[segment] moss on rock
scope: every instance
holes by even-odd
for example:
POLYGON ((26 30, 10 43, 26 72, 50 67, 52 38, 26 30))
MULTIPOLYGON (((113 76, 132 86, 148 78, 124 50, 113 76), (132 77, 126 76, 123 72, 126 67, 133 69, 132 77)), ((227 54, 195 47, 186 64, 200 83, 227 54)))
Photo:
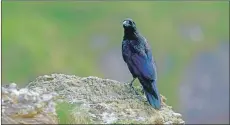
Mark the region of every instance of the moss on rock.
MULTIPOLYGON (((27 90, 34 92, 37 98, 43 95, 47 95, 39 101, 35 99, 33 103, 36 104, 44 104, 45 100, 49 100, 57 106, 48 104, 44 105, 42 109, 39 113, 35 114, 35 116, 44 112, 44 110, 53 109, 52 106, 55 107, 55 113, 53 113, 55 117, 56 123, 83 124, 95 123, 102 124, 115 124, 119 123, 138 124, 160 124, 167 123, 180 124, 184 124, 180 114, 173 111, 171 107, 166 105, 165 102, 166 99, 162 96, 162 106, 161 110, 155 110, 146 102, 139 100, 129 87, 128 83, 122 83, 117 81, 90 76, 91 77, 80 77, 72 75, 56 74, 52 74, 50 75, 40 76, 26 86, 27 90), (55 97, 59 97, 58 101, 54 96, 55 97), (62 103, 58 102, 62 100, 62 103)), ((15 95, 9 98, 15 98, 16 102, 18 101, 18 97, 15 95)), ((8 92, 9 88, 3 88, 8 92)), ((9 109, 5 108, 4 110, 6 111, 9 109)), ((28 105, 26 102, 24 105, 28 105)))

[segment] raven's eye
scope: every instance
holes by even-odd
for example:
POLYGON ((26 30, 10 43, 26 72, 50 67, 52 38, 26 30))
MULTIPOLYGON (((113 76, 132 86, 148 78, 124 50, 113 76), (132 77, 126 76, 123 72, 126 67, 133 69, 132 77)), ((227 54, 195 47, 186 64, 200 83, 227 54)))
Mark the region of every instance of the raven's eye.
POLYGON ((129 23, 131 26, 135 26, 135 22, 131 21, 129 21, 129 23))
POLYGON ((129 24, 132 25, 132 21, 129 21, 129 24))

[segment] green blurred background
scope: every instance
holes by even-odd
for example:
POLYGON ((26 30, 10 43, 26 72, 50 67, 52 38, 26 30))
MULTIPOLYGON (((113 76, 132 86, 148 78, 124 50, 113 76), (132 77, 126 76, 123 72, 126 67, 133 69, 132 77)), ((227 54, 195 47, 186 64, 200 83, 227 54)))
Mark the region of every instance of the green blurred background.
POLYGON ((123 35, 123 30, 122 23, 123 19, 128 17, 133 19, 136 23, 139 30, 147 39, 152 47, 152 51, 158 67, 158 86, 160 91, 167 99, 168 103, 178 110, 180 110, 180 103, 178 103, 180 99, 178 91, 184 71, 195 57, 201 53, 214 50, 221 43, 229 43, 229 13, 229 7, 228 2, 184 2, 180 1, 174 2, 156 2, 147 1, 141 2, 135 1, 125 2, 118 1, 110 2, 89 2, 76 1, 68 2, 32 2, 2 1, 2 84, 13 82, 17 83, 23 86, 40 75, 55 73, 73 74, 79 76, 95 76, 113 79, 123 82, 131 81, 131 75, 122 59, 121 52, 121 43, 123 35))

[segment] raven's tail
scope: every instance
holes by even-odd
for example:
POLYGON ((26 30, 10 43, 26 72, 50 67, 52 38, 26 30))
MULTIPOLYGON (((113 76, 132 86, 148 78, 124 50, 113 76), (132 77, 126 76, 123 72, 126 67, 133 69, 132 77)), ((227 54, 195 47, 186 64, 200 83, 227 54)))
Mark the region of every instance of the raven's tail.
POLYGON ((145 94, 148 101, 150 105, 154 107, 156 109, 160 109, 161 107, 160 98, 156 99, 152 94, 146 91, 145 90, 145 94))
POLYGON ((144 91, 147 99, 150 105, 156 109, 160 109, 161 107, 161 101, 158 91, 156 87, 156 85, 154 82, 152 85, 154 92, 155 90, 156 96, 159 98, 157 98, 152 94, 145 90, 144 91))

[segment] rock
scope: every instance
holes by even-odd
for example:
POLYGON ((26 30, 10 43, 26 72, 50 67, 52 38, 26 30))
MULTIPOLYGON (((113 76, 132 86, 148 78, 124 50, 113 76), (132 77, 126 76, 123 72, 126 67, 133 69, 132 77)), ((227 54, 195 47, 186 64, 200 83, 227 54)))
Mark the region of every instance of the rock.
POLYGON ((181 118, 179 117, 182 117, 181 114, 177 113, 173 113, 173 116, 181 118))
POLYGON ((168 122, 163 123, 166 125, 172 125, 174 123, 172 121, 168 121, 168 122))
MULTIPOLYGON (((117 81, 108 79, 102 79, 94 76, 86 77, 78 77, 73 75, 55 74, 40 76, 33 81, 29 83, 26 87, 19 90, 15 89, 17 94, 12 96, 9 91, 8 93, 9 87, 4 87, 2 102, 4 102, 2 119, 3 124, 14 124, 18 123, 39 124, 58 124, 61 120, 58 113, 60 109, 67 113, 66 124, 87 124, 91 123, 106 124, 120 123, 125 124, 137 123, 144 124, 184 124, 180 114, 173 111, 171 107, 166 105, 165 102, 166 98, 161 95, 162 102, 162 106, 161 110, 156 110, 149 105, 149 104, 138 99, 127 83, 121 83, 117 81), (64 107, 59 108, 62 103, 67 103, 64 107), (69 104, 71 108, 67 110, 69 104)), ((145 96, 142 97, 146 100, 145 96)))
POLYGON ((17 86, 16 83, 12 83, 9 85, 9 89, 16 89, 17 86))

